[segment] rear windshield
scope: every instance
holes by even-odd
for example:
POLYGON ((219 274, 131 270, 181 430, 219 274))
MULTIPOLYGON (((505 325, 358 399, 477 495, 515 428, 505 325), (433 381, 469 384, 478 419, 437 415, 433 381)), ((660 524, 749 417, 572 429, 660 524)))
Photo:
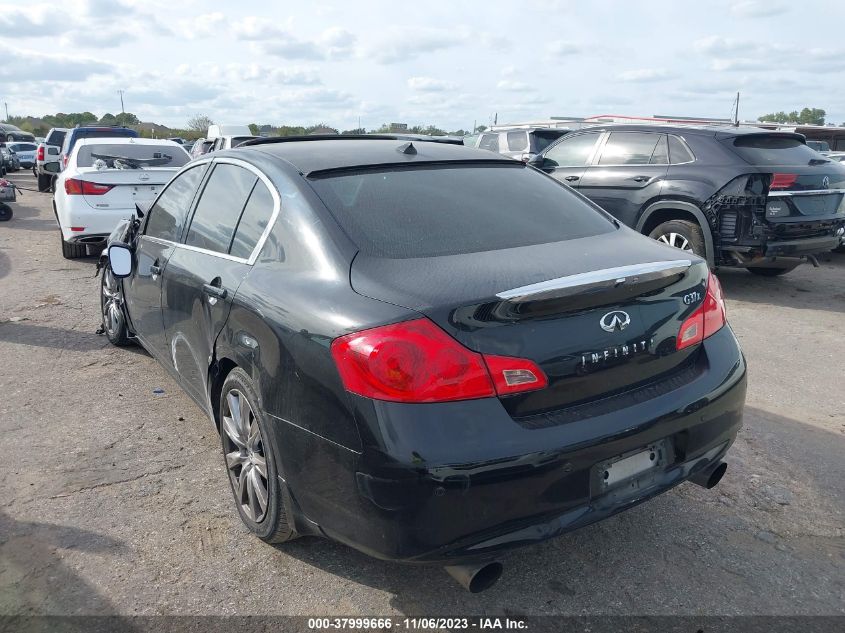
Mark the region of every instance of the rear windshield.
POLYGON ((251 136, 243 136, 241 137, 233 137, 231 140, 231 147, 234 148, 247 141, 252 140, 259 137, 251 136))
POLYGON ((754 135, 750 136, 740 136, 731 141, 735 152, 747 162, 753 165, 807 165, 812 160, 818 160, 822 158, 818 153, 796 138, 778 135, 754 135))
POLYGON ((6 145, 16 152, 21 152, 34 151, 38 148, 36 145, 28 143, 9 143, 6 145))
POLYGON ((84 145, 80 147, 77 156, 77 167, 93 167, 98 160, 100 168, 121 169, 134 169, 152 167, 180 167, 188 162, 190 158, 182 148, 165 145, 140 145, 128 144, 98 145, 84 145))
POLYGON ((66 131, 52 131, 48 136, 45 142, 50 145, 62 146, 66 135, 66 131))
POLYGON ((516 163, 513 165, 416 167, 349 173, 312 178, 311 184, 342 227, 362 252, 369 256, 399 259, 450 255, 502 249, 574 239, 613 231, 614 227, 610 220, 557 182, 535 170, 516 163))

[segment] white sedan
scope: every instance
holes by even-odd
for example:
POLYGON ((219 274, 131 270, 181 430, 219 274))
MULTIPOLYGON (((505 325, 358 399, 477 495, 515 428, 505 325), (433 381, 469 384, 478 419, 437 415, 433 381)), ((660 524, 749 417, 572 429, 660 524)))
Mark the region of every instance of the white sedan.
POLYGON ((61 232, 62 255, 68 259, 85 256, 92 249, 102 248, 108 236, 120 220, 134 216, 136 203, 151 202, 177 171, 191 159, 188 153, 177 143, 165 140, 108 137, 110 138, 85 138, 77 142, 55 184, 54 209, 61 232))

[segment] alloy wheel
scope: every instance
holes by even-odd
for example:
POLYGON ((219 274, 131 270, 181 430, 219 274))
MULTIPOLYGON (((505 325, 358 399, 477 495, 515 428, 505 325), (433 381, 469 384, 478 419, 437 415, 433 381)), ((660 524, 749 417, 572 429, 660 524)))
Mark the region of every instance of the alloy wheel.
POLYGON ((659 241, 679 249, 690 252, 694 252, 689 240, 680 233, 670 232, 670 233, 661 235, 655 239, 659 241))
POLYGON ((255 523, 259 523, 266 514, 268 506, 268 473, 262 438, 257 419, 249 402, 242 392, 236 389, 232 389, 224 395, 222 406, 222 424, 224 451, 227 469, 236 499, 244 515, 255 523))
POLYGON ((114 338, 119 335, 123 326, 123 319, 122 304, 123 300, 122 293, 119 282, 114 276, 111 270, 108 267, 105 272, 102 287, 102 293, 103 297, 102 304, 103 322, 104 328, 110 337, 114 338))

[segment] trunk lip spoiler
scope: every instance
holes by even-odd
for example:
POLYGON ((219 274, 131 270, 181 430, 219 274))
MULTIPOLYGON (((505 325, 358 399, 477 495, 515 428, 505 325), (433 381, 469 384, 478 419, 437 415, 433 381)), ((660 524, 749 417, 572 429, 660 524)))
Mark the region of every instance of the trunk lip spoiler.
POLYGON ((534 301, 552 298, 559 298, 581 293, 617 287, 625 283, 657 280, 686 272, 694 264, 692 259, 675 260, 634 264, 591 271, 547 280, 499 292, 495 296, 502 300, 512 302, 534 301))

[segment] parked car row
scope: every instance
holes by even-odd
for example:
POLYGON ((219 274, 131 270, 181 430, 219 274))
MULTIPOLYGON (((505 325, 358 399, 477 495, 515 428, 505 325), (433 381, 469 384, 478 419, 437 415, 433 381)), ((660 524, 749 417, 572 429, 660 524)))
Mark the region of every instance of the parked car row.
POLYGON ((630 227, 670 245, 703 256, 712 267, 727 266, 747 268, 752 273, 769 276, 786 274, 806 259, 834 249, 841 250, 845 226, 845 168, 835 157, 823 156, 809 146, 801 134, 750 128, 611 124, 565 134, 532 157, 528 154, 516 156, 515 147, 523 147, 525 129, 480 134, 474 145, 525 160, 578 191, 630 227), (521 134, 515 145, 510 145, 512 134, 521 134))
POLYGON ((209 127, 206 137, 198 139, 192 146, 189 152, 193 158, 196 158, 210 152, 234 148, 245 142, 259 137, 252 134, 248 126, 234 125, 215 125, 209 127))

